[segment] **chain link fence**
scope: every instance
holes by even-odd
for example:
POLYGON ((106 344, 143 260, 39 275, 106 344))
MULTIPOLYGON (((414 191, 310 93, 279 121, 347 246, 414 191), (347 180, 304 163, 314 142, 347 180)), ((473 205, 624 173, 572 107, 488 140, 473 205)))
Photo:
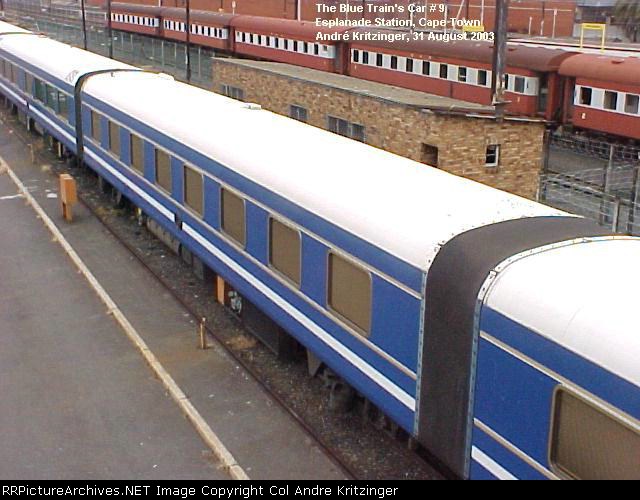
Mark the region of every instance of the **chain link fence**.
POLYGON ((551 135, 549 142, 549 150, 540 182, 539 198, 541 202, 593 219, 619 233, 640 235, 640 147, 630 144, 615 144, 590 138, 566 134, 568 135, 551 135))

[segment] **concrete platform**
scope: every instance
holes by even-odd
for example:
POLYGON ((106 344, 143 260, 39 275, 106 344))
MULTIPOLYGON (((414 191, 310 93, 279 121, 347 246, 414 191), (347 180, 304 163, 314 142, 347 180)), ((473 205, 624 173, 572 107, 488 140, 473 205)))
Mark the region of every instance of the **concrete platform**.
MULTIPOLYGON (((223 475, 211 465, 203 442, 164 391, 140 356, 105 311, 101 303, 23 199, 13 197, 16 191, 6 174, 0 177, 0 371, 0 478, 52 478, 56 477, 101 478, 219 478, 223 475)), ((252 479, 344 479, 343 473, 313 443, 309 436, 252 381, 219 347, 203 351, 196 349, 195 325, 188 314, 144 268, 81 206, 76 206, 72 225, 61 221, 56 181, 43 165, 32 165, 24 144, 5 126, 0 124, 0 154, 22 180, 185 393, 252 479)))

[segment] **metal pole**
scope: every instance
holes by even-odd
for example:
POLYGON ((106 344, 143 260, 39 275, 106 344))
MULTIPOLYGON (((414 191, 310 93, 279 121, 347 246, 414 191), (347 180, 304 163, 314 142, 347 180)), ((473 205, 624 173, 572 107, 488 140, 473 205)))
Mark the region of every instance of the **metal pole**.
POLYGON ((186 0, 186 78, 187 82, 191 82, 191 60, 190 53, 191 39, 190 34, 191 34, 190 11, 190 0, 186 0))
POLYGON ((607 195, 611 192, 610 186, 611 182, 611 178, 614 165, 614 161, 615 149, 612 143, 609 150, 609 159, 604 172, 602 190, 604 195, 601 202, 600 212, 600 217, 601 223, 606 223, 609 219, 609 215, 607 212, 607 195))
POLYGON ((496 118, 500 120, 504 117, 504 109, 507 103, 504 98, 505 90, 505 76, 507 45, 507 25, 509 0, 496 0, 496 12, 494 32, 495 36, 493 58, 492 90, 493 94, 493 102, 496 118))
POLYGON ((636 167, 634 170, 633 185, 630 201, 631 201, 629 212, 627 227, 627 233, 632 235, 634 231, 635 219, 635 213, 637 209, 637 205, 639 192, 640 170, 640 167, 636 167))
POLYGON ((87 39, 86 22, 85 1, 86 0, 81 0, 82 21, 83 41, 83 47, 86 51, 87 49, 87 39))
POLYGON ((107 32, 109 40, 108 41, 108 54, 109 58, 113 58, 113 40, 112 31, 111 8, 111 0, 107 0, 107 32))

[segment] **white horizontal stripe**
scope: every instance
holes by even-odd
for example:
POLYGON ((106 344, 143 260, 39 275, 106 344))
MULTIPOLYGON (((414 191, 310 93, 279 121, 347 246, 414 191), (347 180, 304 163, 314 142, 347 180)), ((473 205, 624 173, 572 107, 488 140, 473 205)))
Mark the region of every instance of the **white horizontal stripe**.
POLYGON ((86 153, 90 156, 104 168, 151 205, 163 215, 171 221, 175 221, 175 215, 133 183, 123 175, 111 166, 92 151, 85 148, 86 153))
POLYGON ((486 454, 473 445, 472 450, 472 458, 497 478, 503 480, 517 480, 517 478, 486 454))
POLYGON ((513 444, 500 435, 477 418, 474 418, 474 425, 505 448, 517 456, 526 463, 546 477, 550 479, 558 479, 557 476, 513 444))
POLYGON ((411 410, 415 412, 415 399, 394 383, 339 342, 323 329, 304 315, 266 285, 252 275, 224 253, 209 242, 194 228, 184 222, 182 227, 185 232, 216 257, 223 262, 256 288, 270 300, 284 310, 292 317, 315 335, 326 344, 377 384, 411 410))
POLYGON ((14 99, 15 99, 23 105, 26 105, 26 101, 3 83, 1 81, 0 83, 0 88, 1 88, 7 93, 14 97, 14 99))

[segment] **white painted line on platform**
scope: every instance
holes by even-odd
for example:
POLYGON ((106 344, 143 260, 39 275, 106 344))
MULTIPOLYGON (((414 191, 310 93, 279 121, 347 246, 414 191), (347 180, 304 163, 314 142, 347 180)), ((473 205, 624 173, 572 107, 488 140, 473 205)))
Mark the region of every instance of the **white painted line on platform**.
POLYGON ((221 462, 222 466, 233 479, 248 480, 248 476, 232 455, 162 365, 107 292, 97 280, 54 223, 0 155, 0 174, 6 171, 13 182, 53 235, 55 240, 59 243, 107 307, 109 312, 115 319, 141 353, 152 369, 203 439, 221 462))

